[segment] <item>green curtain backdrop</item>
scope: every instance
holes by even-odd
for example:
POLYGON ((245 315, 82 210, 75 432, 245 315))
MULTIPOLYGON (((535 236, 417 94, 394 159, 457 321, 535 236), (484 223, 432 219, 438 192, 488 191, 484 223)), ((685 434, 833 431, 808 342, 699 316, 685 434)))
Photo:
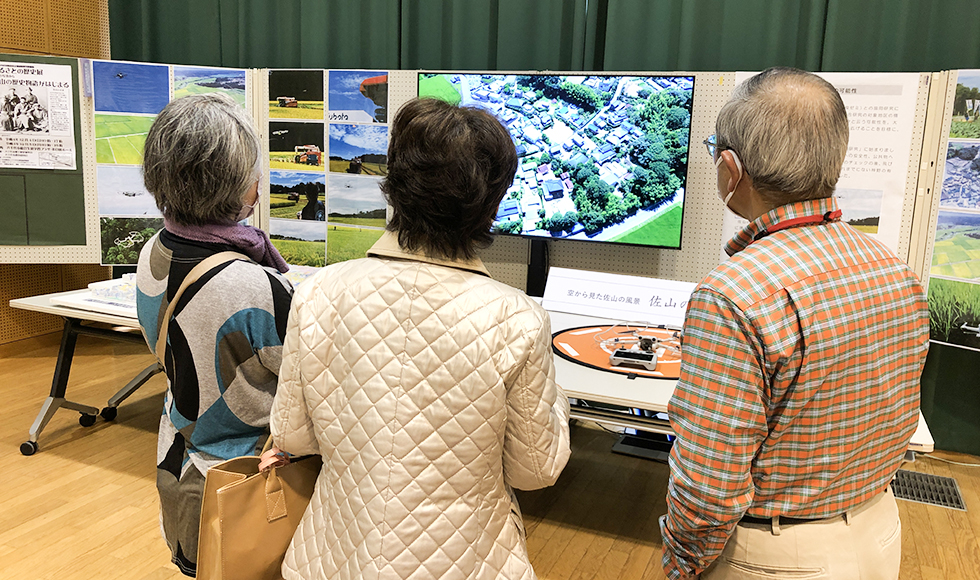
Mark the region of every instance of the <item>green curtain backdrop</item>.
POLYGON ((605 70, 700 71, 760 70, 772 66, 793 66, 810 70, 820 70, 824 27, 826 16, 826 0, 768 0, 764 1, 722 0, 609 0, 605 29, 605 43, 601 61, 605 70))
POLYGON ((931 71, 959 68, 980 68, 980 17, 976 16, 977 0, 658 0, 280 0, 109 0, 112 59, 257 68, 265 67, 532 70, 758 70, 779 64, 818 71, 931 71))
POLYGON ((845 71, 935 71, 957 69, 980 68, 980 4, 975 0, 864 0, 857 2, 850 0, 829 0, 824 52, 822 70, 845 71))

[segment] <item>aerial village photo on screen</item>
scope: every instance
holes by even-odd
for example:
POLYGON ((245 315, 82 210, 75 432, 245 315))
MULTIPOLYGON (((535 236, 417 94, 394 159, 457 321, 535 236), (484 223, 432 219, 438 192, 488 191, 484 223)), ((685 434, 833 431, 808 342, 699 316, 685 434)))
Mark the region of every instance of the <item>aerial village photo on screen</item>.
POLYGON ((679 247, 688 152, 693 86, 693 76, 597 76, 470 74, 420 74, 419 78, 419 96, 440 98, 453 103, 486 108, 502 121, 513 136, 520 160, 516 178, 500 206, 493 230, 503 233, 637 244, 673 248, 679 247))

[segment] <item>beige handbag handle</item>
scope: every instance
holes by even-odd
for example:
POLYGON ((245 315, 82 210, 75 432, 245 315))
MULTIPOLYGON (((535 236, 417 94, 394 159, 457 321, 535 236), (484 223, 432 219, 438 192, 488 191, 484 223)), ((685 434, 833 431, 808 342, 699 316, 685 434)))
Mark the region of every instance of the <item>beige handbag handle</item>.
POLYGON ((169 322, 178 301, 185 290, 202 276, 213 268, 221 264, 238 259, 242 260, 251 261, 248 257, 240 253, 232 251, 225 251, 214 254, 203 260, 189 272, 169 303, 159 330, 155 353, 161 365, 165 366, 164 360, 169 322))

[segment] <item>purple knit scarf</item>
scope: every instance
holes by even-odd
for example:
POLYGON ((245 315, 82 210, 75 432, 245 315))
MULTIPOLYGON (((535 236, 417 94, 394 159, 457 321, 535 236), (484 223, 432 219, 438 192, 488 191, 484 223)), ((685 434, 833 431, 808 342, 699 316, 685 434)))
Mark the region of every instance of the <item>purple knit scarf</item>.
POLYGON ((250 258, 261 265, 273 267, 280 272, 288 271, 289 267, 264 231, 255 227, 238 223, 228 224, 209 224, 202 226, 186 226, 175 223, 165 218, 164 227, 170 232, 182 238, 203 242, 224 244, 234 246, 250 258))

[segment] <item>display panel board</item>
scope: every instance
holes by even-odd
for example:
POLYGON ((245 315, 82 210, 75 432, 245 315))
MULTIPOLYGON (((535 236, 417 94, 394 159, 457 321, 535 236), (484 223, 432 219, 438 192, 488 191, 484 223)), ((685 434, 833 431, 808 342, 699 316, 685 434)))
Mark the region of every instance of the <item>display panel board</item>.
POLYGON ((78 63, 76 59, 19 55, 0 55, 0 244, 10 257, 31 255, 29 250, 17 251, 15 247, 50 246, 53 251, 62 246, 71 247, 71 254, 87 255, 86 216, 80 115, 78 63))
POLYGON ((318 266, 361 257, 382 234, 386 223, 386 204, 380 191, 380 181, 387 172, 388 118, 388 72, 375 70, 268 70, 269 212, 269 230, 272 241, 291 265, 318 266))

